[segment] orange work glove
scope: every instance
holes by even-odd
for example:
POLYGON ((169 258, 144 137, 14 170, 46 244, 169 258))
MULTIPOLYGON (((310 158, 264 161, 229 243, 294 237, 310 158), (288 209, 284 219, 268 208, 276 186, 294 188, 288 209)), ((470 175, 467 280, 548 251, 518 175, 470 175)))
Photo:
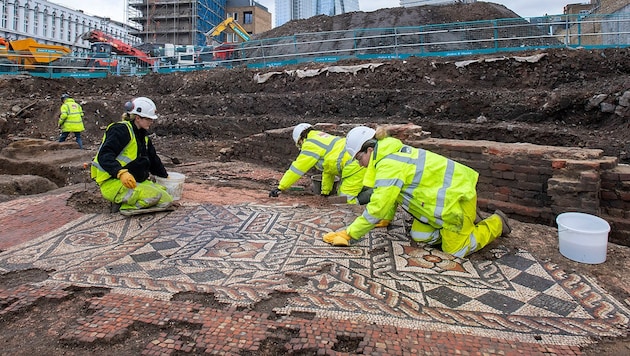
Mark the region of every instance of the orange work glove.
POLYGON ((341 246, 348 247, 351 236, 345 231, 347 230, 341 230, 343 231, 336 232, 332 232, 328 233, 323 236, 323 241, 330 244, 334 246, 341 246))
POLYGON ((127 169, 122 169, 117 173, 117 177, 122 183, 126 188, 133 189, 137 187, 136 181, 134 177, 131 173, 129 173, 127 169))
POLYGON ((375 228, 386 227, 390 226, 391 220, 380 220, 376 225, 375 223, 375 228))

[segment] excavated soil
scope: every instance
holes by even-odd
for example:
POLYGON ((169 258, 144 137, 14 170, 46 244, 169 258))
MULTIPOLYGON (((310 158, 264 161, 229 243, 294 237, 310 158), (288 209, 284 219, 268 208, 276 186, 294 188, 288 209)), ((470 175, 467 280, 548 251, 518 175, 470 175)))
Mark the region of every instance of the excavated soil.
MULTIPOLYGON (((414 58, 379 62, 378 68, 350 73, 327 73, 306 79, 281 73, 260 84, 254 80, 255 75, 276 70, 222 69, 163 75, 154 73, 141 77, 109 77, 105 79, 40 79, 27 76, 0 77, 0 159, 0 200, 72 187, 83 187, 67 203, 84 212, 109 212, 109 204, 102 200, 82 164, 92 159, 107 125, 119 119, 124 103, 136 96, 148 96, 156 102, 160 117, 153 127, 153 140, 168 169, 187 175, 186 199, 223 204, 263 201, 297 153, 288 134, 286 139, 252 140, 252 136, 302 123, 415 123, 431 133, 431 137, 597 148, 630 164, 630 110, 621 104, 630 87, 630 49, 583 50, 563 49, 548 51, 487 56, 496 60, 481 61, 458 67, 455 62, 474 58, 414 58), (85 150, 77 150, 75 142, 56 143, 59 97, 69 91, 83 106, 86 115, 85 150), (531 62, 514 58, 541 55, 531 62)), ((50 354, 135 354, 144 339, 150 340, 153 330, 131 330, 132 337, 122 344, 98 345, 96 350, 84 345, 61 345, 46 331, 68 324, 86 312, 81 301, 104 291, 78 288, 72 300, 53 305, 38 305, 23 322, 18 317, 0 319, 2 344, 15 343, 30 335, 47 335, 34 341, 33 350, 48 350, 50 354)), ((263 36, 277 37, 294 33, 362 27, 387 27, 417 25, 418 18, 433 23, 512 17, 517 15, 502 6, 480 2, 476 4, 379 10, 373 13, 358 13, 294 21, 263 36)), ((585 265, 567 260, 558 253, 554 227, 514 222, 513 238, 500 241, 511 249, 525 249, 541 260, 551 260, 567 270, 592 276, 618 300, 630 303, 628 247, 611 245, 605 264, 585 265)), ((584 351, 588 354, 617 355, 630 353, 628 338, 604 340, 584 351)), ((0 287, 45 279, 47 274, 41 271, 0 276, 0 287)), ((284 193, 279 199, 297 201, 318 207, 329 202, 307 190, 284 193)), ((273 342, 260 355, 279 354, 273 342)), ((324 63, 283 69, 323 68, 324 63)), ((311 182, 305 177, 297 184, 308 188, 311 182)), ((334 65, 356 65, 364 63, 352 60, 334 65)), ((484 259, 483 250, 470 258, 484 259)), ((287 296, 277 296, 278 304, 287 296)))

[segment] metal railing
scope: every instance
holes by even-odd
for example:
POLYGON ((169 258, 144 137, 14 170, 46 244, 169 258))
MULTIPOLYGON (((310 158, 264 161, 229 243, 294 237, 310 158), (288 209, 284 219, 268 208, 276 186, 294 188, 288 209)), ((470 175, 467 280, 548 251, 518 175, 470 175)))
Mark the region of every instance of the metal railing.
MULTIPOLYGON (((246 66, 250 68, 275 67, 310 62, 335 62, 346 59, 403 59, 413 56, 459 56, 568 47, 577 48, 624 48, 630 46, 630 12, 617 14, 559 15, 530 18, 516 18, 392 28, 371 28, 297 34, 285 37, 255 40, 229 46, 219 51, 205 48, 207 53, 195 53, 195 61, 182 61, 177 58, 160 57, 153 67, 140 66, 132 57, 113 56, 117 66, 101 67, 90 66, 84 57, 70 57, 27 71, 31 74, 52 77, 70 76, 79 77, 90 77, 110 75, 140 75, 152 72, 163 73, 225 67, 246 66)), ((0 72, 9 73, 21 72, 25 69, 14 63, 8 63, 0 57, 0 72)))

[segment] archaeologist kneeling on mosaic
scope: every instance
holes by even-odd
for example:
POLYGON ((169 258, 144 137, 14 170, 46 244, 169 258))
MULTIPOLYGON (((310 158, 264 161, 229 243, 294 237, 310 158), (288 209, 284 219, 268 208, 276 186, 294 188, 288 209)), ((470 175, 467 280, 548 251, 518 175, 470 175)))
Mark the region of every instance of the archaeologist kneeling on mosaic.
POLYGON ((278 197, 281 192, 288 189, 313 167, 322 172, 321 195, 327 196, 333 193, 335 178, 340 176, 341 182, 338 191, 338 196, 344 196, 349 204, 367 204, 372 189, 364 189, 363 182, 365 169, 361 166, 347 154, 344 148, 345 144, 345 138, 332 135, 322 131, 316 130, 309 123, 302 123, 295 126, 292 133, 292 137, 296 145, 300 149, 300 153, 282 177, 277 187, 269 192, 269 197, 278 197))
POLYGON ((429 151, 408 146, 398 139, 390 137, 385 127, 380 127, 376 130, 362 125, 351 130, 346 137, 346 151, 367 169, 364 185, 374 187, 373 194, 362 215, 356 218, 352 224, 342 231, 325 234, 322 240, 335 246, 348 246, 351 239, 359 239, 383 220, 393 220, 398 204, 414 218, 410 233, 412 240, 433 245, 441 244, 442 250, 457 257, 464 257, 483 248, 497 237, 511 233, 507 217, 500 211, 477 223, 477 195, 476 188, 478 173, 469 167, 429 151))
POLYGON ((138 97, 125 104, 125 112, 122 117, 122 121, 110 124, 107 128, 97 154, 92 163, 91 170, 91 176, 99 186, 104 198, 114 203, 119 204, 121 213, 139 209, 166 210, 172 205, 173 198, 164 187, 149 180, 150 174, 166 178, 168 174, 153 145, 148 136, 147 130, 157 118, 155 105, 153 101, 145 97, 138 97))

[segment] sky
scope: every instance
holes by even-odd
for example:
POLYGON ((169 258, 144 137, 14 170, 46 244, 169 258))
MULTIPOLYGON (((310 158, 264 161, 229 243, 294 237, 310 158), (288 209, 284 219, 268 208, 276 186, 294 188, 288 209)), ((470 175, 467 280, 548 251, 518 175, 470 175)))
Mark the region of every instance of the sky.
MULTIPOLYGON (((548 15, 562 14, 565 5, 571 3, 589 3, 589 0, 496 0, 491 2, 503 5, 517 14, 522 17, 532 17, 548 15)), ((124 22, 126 15, 125 0, 92 1, 80 0, 48 0, 51 2, 65 6, 75 10, 82 10, 89 15, 97 15, 103 17, 107 17, 120 22, 124 22)), ((391 5, 382 5, 386 1, 380 0, 359 0, 359 7, 361 11, 369 12, 388 7, 395 7, 399 6, 399 1, 395 0, 388 1, 391 5)), ((267 7, 273 15, 275 0, 256 0, 261 4, 267 7)))

